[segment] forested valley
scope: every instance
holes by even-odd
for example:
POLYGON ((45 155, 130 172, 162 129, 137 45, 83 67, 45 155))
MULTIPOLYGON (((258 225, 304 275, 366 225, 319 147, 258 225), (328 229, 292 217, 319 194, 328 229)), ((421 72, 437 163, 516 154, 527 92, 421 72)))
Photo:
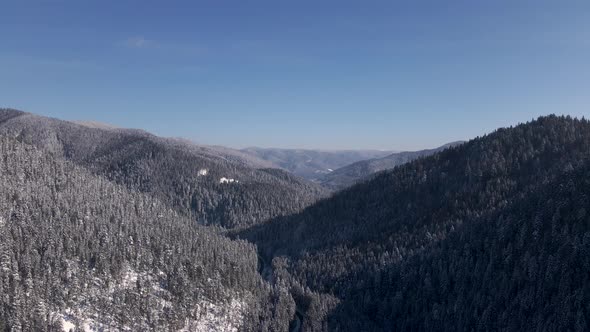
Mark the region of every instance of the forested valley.
POLYGON ((587 120, 553 116, 547 116, 515 127, 499 129, 492 133, 385 172, 368 181, 344 190, 299 213, 273 220, 235 235, 255 242, 263 254, 274 259, 283 276, 295 289, 304 288, 326 297, 336 297, 341 303, 328 313, 312 306, 306 316, 306 331, 321 331, 326 320, 330 330, 348 331, 499 330, 519 331, 528 329, 552 331, 587 330, 590 311, 589 250, 590 226, 587 177, 590 164, 590 124, 587 120))
POLYGON ((240 154, 155 136, 139 130, 95 128, 3 108, 0 113, 0 330, 11 331, 312 331, 587 331, 590 318, 590 159, 590 124, 587 120, 551 115, 491 133, 376 174, 356 185, 331 193, 318 185, 240 154))

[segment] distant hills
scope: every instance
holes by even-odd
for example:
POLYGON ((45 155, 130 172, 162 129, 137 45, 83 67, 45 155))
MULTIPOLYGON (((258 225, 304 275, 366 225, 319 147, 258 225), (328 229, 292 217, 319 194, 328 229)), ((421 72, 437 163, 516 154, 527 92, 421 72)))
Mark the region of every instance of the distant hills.
POLYGON ((331 191, 343 189, 361 181, 367 180, 376 173, 393 168, 419 158, 424 157, 463 143, 462 141, 449 143, 437 148, 415 151, 396 152, 375 150, 328 151, 304 149, 250 148, 239 150, 244 154, 252 156, 256 160, 263 160, 267 166, 283 169, 316 183, 331 191))
MULTIPOLYGON (((283 169, 295 175, 316 183, 329 190, 340 190, 361 181, 366 180, 372 175, 376 173, 440 151, 448 147, 463 143, 460 141, 446 144, 438 148, 415 151, 396 152, 377 150, 332 150, 264 148, 253 147, 242 149, 234 149, 222 146, 200 145, 189 140, 181 138, 169 138, 168 140, 197 149, 204 155, 213 155, 218 158, 224 159, 230 162, 236 162, 255 169, 274 168, 283 169)), ((73 121, 73 123, 95 129, 128 131, 132 129, 123 129, 112 125, 94 121, 73 121)))
POLYGON ((335 170, 324 175, 317 180, 323 186, 330 189, 336 190, 345 188, 363 180, 367 180, 370 176, 378 172, 384 171, 406 163, 421 157, 424 157, 441 151, 447 148, 455 146, 463 143, 463 141, 449 143, 437 148, 417 151, 396 152, 383 157, 372 158, 372 159, 358 161, 335 170))
POLYGON ((243 152, 269 162, 275 167, 287 170, 296 175, 312 181, 319 181, 323 176, 332 172, 337 169, 362 160, 376 158, 385 156, 391 153, 391 151, 368 150, 355 150, 329 151, 304 149, 257 148, 253 147, 240 150, 243 152))

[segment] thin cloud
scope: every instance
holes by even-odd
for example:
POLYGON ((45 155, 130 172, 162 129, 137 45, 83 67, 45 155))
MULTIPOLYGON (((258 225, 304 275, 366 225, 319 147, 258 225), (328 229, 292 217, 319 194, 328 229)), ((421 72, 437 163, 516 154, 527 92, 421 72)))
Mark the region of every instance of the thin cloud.
POLYGON ((158 46, 156 42, 152 40, 147 39, 142 36, 138 36, 129 38, 125 41, 125 45, 128 47, 133 48, 151 48, 156 47, 158 46))

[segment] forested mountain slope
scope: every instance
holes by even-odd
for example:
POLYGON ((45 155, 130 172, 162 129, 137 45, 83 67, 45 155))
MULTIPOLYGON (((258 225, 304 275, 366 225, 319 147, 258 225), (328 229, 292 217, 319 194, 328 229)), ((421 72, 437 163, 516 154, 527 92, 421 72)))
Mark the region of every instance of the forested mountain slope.
POLYGON ((398 152, 382 157, 363 160, 344 166, 322 176, 318 181, 324 187, 334 190, 342 189, 364 180, 368 180, 370 176, 382 171, 388 170, 416 159, 434 154, 447 148, 461 144, 462 142, 452 142, 434 149, 430 149, 415 151, 398 152))
POLYGON ((259 169, 242 156, 177 140, 159 138, 139 130, 92 128, 12 110, 0 110, 0 331, 59 330, 75 327, 99 330, 206 330, 287 331, 292 320, 305 331, 476 331, 507 330, 586 331, 590 316, 590 121, 550 115, 515 127, 506 128, 394 168, 316 202, 326 192, 280 169, 259 169), (196 223, 235 227, 229 234, 252 242, 228 239, 226 230, 196 223))
POLYGON ((588 331, 590 315, 590 204, 590 163, 586 161, 577 171, 570 169, 556 179, 540 186, 495 212, 466 220, 442 241, 434 242, 416 255, 400 264, 383 265, 379 270, 362 276, 363 281, 348 291, 341 306, 332 314, 330 326, 335 330, 358 331, 559 331, 588 331))
MULTIPOLYGON (((420 254, 427 254, 430 248, 475 220, 491 213, 510 213, 511 204, 526 198, 531 194, 560 179, 568 172, 586 167, 590 153, 590 125, 588 121, 548 115, 531 122, 495 132, 380 174, 370 181, 356 185, 317 203, 300 213, 259 226, 241 234, 257 243, 266 256, 285 256, 285 271, 295 283, 319 292, 332 293, 342 299, 350 298, 351 294, 370 281, 366 276, 375 276, 377 281, 383 269, 393 269, 420 254)), ((363 300, 350 300, 359 312, 371 313, 364 322, 359 316, 358 326, 372 326, 372 320, 377 320, 385 330, 392 324, 386 317, 394 311, 390 301, 377 308, 370 305, 372 299, 360 297, 363 300), (375 310, 379 310, 381 317, 374 318, 375 310)), ((435 303, 417 300, 405 303, 401 306, 416 306, 404 312, 408 317, 397 325, 402 331, 404 322, 410 322, 408 326, 421 327, 417 322, 425 318, 420 312, 431 310, 435 303)), ((469 270, 474 266, 465 263, 451 268, 469 270)), ((498 287, 520 287, 511 281, 498 287)), ((472 284, 458 285, 459 289, 472 289, 472 284)), ((576 209, 589 208, 576 200, 576 209)), ((438 267, 425 265, 419 269, 433 269, 438 267)), ((346 325, 332 325, 346 330, 346 325)), ((467 306, 452 310, 469 310, 467 306)), ((588 218, 584 217, 581 222, 588 223, 588 218)), ((384 280, 385 285, 397 287, 384 280)), ((515 221, 519 218, 505 215, 515 221)), ((473 296, 485 296, 482 292, 473 296)), ((547 287, 558 287, 557 283, 547 287)), ((587 316, 587 307, 583 313, 587 316)))
POLYGON ((280 291, 263 282, 257 271, 258 258, 253 245, 243 241, 232 241, 216 233, 215 229, 196 225, 194 221, 180 216, 167 205, 144 194, 130 191, 69 162, 34 147, 7 137, 0 138, 0 331, 59 331, 71 328, 143 331, 232 329, 238 327, 245 330, 286 330, 293 310, 282 314, 278 310, 289 309, 288 305, 273 309, 273 303, 284 297, 280 291))
POLYGON ((231 228, 257 224, 270 218, 298 211, 326 194, 325 190, 316 185, 279 170, 256 169, 250 166, 248 161, 235 154, 225 154, 217 150, 191 144, 177 140, 159 138, 141 130, 93 128, 13 110, 3 109, 0 113, 0 134, 36 146, 84 167, 96 174, 103 175, 131 189, 151 194, 183 214, 187 215, 203 224, 214 224, 231 228))

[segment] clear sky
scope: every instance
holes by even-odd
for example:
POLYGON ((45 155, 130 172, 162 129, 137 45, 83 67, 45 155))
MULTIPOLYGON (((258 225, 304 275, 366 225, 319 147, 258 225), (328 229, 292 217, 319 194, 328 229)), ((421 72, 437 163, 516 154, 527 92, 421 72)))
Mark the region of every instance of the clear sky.
POLYGON ((124 127, 142 128, 160 135, 185 137, 201 143, 235 146, 298 147, 331 149, 364 148, 407 150, 436 146, 451 141, 474 137, 494 129, 551 113, 590 117, 590 1, 499 1, 394 1, 348 0, 192 1, 58 1, 0 0, 0 106, 16 108, 39 114, 74 120, 96 120, 124 127))

